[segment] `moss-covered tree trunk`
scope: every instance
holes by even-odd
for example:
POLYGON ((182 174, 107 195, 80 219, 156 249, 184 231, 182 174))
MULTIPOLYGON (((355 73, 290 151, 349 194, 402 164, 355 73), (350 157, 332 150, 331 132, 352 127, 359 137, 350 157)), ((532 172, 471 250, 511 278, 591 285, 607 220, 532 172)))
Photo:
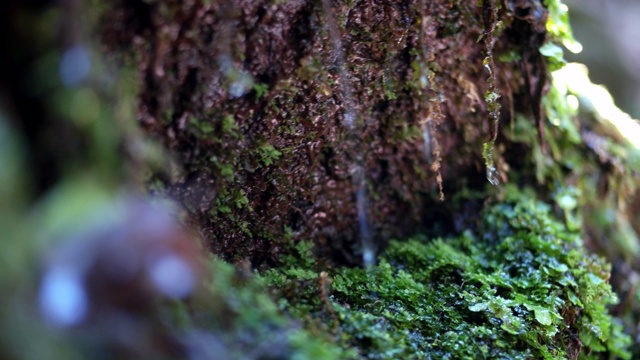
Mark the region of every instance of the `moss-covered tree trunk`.
POLYGON ((488 180, 509 182, 509 171, 518 172, 523 167, 522 152, 528 149, 513 145, 498 133, 512 127, 514 112, 523 113, 535 127, 541 126, 541 97, 548 82, 545 63, 538 49, 547 38, 545 25, 549 11, 538 0, 472 2, 468 1, 260 1, 215 1, 115 2, 104 17, 103 43, 110 49, 125 53, 138 68, 141 84, 138 117, 144 128, 171 149, 178 169, 170 173, 156 174, 151 182, 182 202, 214 252, 231 261, 250 260, 253 265, 274 264, 285 239, 312 239, 330 262, 360 263, 361 242, 371 241, 381 249, 386 239, 427 231, 441 234, 461 230, 465 215, 451 210, 450 201, 461 189, 483 189, 488 180), (487 167, 497 169, 488 176, 487 167))

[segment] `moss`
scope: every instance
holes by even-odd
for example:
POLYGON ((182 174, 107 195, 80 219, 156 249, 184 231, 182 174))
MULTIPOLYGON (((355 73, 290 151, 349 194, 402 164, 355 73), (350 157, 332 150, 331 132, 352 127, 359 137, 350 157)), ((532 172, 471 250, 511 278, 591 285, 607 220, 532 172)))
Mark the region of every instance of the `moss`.
POLYGON ((575 39, 569 22, 568 7, 560 0, 544 0, 545 5, 549 11, 549 17, 545 27, 553 40, 562 43, 567 48, 572 51, 578 52, 582 47, 575 39))
POLYGON ((535 138, 535 129, 529 120, 518 114, 512 124, 511 128, 505 132, 512 142, 523 144, 529 148, 523 161, 525 165, 519 173, 511 173, 513 181, 536 181, 539 185, 539 193, 546 194, 547 198, 563 210, 567 225, 576 228, 582 228, 599 246, 612 262, 621 256, 627 260, 640 258, 640 242, 635 234, 625 230, 625 224, 629 216, 624 199, 632 197, 636 191, 640 172, 640 164, 637 160, 640 152, 630 136, 623 135, 625 123, 632 127, 626 131, 632 133, 638 129, 637 125, 613 105, 598 102, 607 95, 590 82, 584 69, 579 64, 571 64, 552 72, 552 87, 541 102, 547 118, 543 140, 548 148, 546 152, 542 150, 540 144, 535 138), (598 109, 615 109, 614 115, 602 117, 598 109))
POLYGON ((600 258, 585 251, 578 232, 569 229, 553 216, 548 205, 535 200, 533 193, 508 186, 500 195, 502 201, 486 207, 476 228, 454 238, 427 239, 419 236, 404 242, 392 241, 379 263, 368 271, 357 268, 334 269, 328 309, 318 287, 318 265, 302 259, 296 266, 290 262, 283 269, 270 271, 263 275, 267 283, 280 290, 282 308, 312 327, 326 319, 338 318, 339 329, 333 332, 333 340, 352 357, 365 357, 374 359, 417 358, 459 359, 468 358, 540 359, 595 358, 603 352, 623 358, 630 358, 627 349, 631 339, 622 333, 620 324, 607 313, 607 306, 617 301, 608 284, 609 266, 600 258))
MULTIPOLYGON (((380 237, 400 233, 405 224, 414 229, 439 208, 428 202, 428 182, 437 172, 442 194, 438 140, 440 134, 449 175, 476 184, 468 169, 480 168, 479 144, 492 137, 483 150, 487 167, 492 168, 496 131, 481 130, 488 117, 497 126, 500 95, 523 94, 525 75, 546 83, 541 64, 537 74, 518 74, 519 62, 538 58, 527 53, 540 50, 553 70, 563 64, 561 50, 554 44, 514 47, 532 43, 512 34, 534 34, 536 24, 515 22, 513 9, 498 10, 498 2, 486 0, 488 19, 471 3, 437 2, 427 5, 385 5, 378 2, 333 2, 344 35, 345 62, 354 65, 340 75, 316 3, 274 1, 271 7, 260 1, 243 3, 237 14, 225 14, 198 2, 192 8, 163 4, 130 8, 130 14, 154 19, 122 28, 124 33, 140 35, 130 52, 139 54, 132 67, 145 69, 140 116, 150 132, 163 137, 185 169, 175 181, 153 185, 157 192, 173 192, 187 207, 215 252, 243 264, 281 264, 255 277, 213 257, 207 264, 206 288, 189 301, 160 301, 149 308, 171 336, 190 344, 197 355, 231 358, 581 358, 604 356, 628 358, 628 338, 606 308, 617 301, 608 284, 609 265, 585 251, 579 235, 585 216, 601 231, 625 237, 616 197, 630 194, 634 178, 621 164, 639 159, 627 146, 597 133, 600 123, 578 124, 578 109, 568 101, 569 90, 556 81, 543 103, 550 122, 544 137, 550 152, 543 153, 530 120, 518 113, 507 138, 529 150, 514 163, 512 179, 519 183, 538 183, 537 195, 510 187, 493 190, 498 200, 488 201, 478 222, 455 237, 430 239, 421 236, 391 243, 374 267, 365 269, 326 266, 345 263, 332 254, 348 252, 349 244, 336 241, 330 256, 326 245, 336 238, 355 239, 352 159, 362 157, 373 222, 383 230, 380 237), (349 100, 359 103, 357 118, 368 119, 361 134, 349 136, 340 125, 349 100), (231 49, 210 45, 222 42, 209 32, 222 33, 238 30, 231 49), (359 85, 348 100, 341 85, 348 81, 359 85), (163 29, 181 28, 178 38, 168 39, 163 29), (497 88, 515 72, 513 89, 497 88), (474 103, 486 89, 485 110, 474 103), (611 188, 604 202, 594 188, 611 188), (423 138, 427 149, 429 161, 420 156, 423 138), (555 213, 535 196, 556 204, 555 213), (164 64, 168 71, 161 77, 154 70, 164 64), (443 132, 456 128, 464 139, 443 132), (484 31, 485 46, 474 41, 484 31), (278 300, 267 296, 267 285, 278 300), (207 348, 200 348, 198 339, 205 340, 207 348), (442 120, 442 134, 434 131, 442 120)), ((79 126, 110 117, 102 105, 98 120, 88 109, 99 93, 86 89, 65 92, 58 100, 75 105, 61 108, 79 126)), ((559 0, 548 0, 551 21, 546 26, 554 41, 571 39, 564 8, 559 0)), ((109 163, 113 140, 90 141, 110 156, 95 156, 95 163, 109 163)), ((27 324, 7 306, 3 314, 16 322, 3 321, 3 333, 21 334, 5 324, 27 324)), ((464 185, 454 202, 468 200, 472 191, 464 185)), ((18 296, 2 302, 28 304, 21 292, 7 291, 18 296)), ((533 3, 532 18, 545 17, 538 0, 533 3)), ((25 261, 12 249, 10 267, 25 261)), ((540 97, 518 101, 539 104, 540 97)), ((21 277, 4 275, 7 283, 21 277)))
POLYGON ((281 157, 282 153, 274 148, 274 146, 270 144, 263 144, 259 149, 260 156, 260 160, 265 166, 269 166, 273 164, 281 157))
MULTIPOLYGON (((522 117, 517 118, 511 136, 512 141, 529 144, 531 150, 525 161, 535 173, 522 172, 516 181, 524 181, 529 176, 535 177, 540 186, 541 192, 546 192, 548 197, 561 211, 568 227, 581 230, 589 239, 591 248, 605 255, 612 264, 620 264, 624 261, 633 265, 640 256, 640 241, 636 233, 629 226, 631 212, 626 203, 635 196, 640 178, 640 168, 637 158, 639 146, 633 135, 639 132, 637 124, 613 105, 607 91, 591 83, 584 68, 578 64, 569 64, 552 73, 552 87, 543 100, 544 110, 548 118, 544 140, 548 146, 548 153, 543 153, 536 141, 532 139, 532 126, 522 117)), ((624 325, 628 333, 637 334, 638 302, 628 289, 629 275, 618 270, 613 273, 612 285, 626 304, 615 307, 616 315, 625 320, 624 325)), ((637 344, 633 355, 638 356, 637 344)))
MULTIPOLYGON (((447 191, 456 192, 460 172, 480 177, 481 145, 490 138, 484 125, 488 116, 481 102, 488 76, 482 66, 483 46, 475 42, 483 29, 482 12, 475 3, 437 2, 366 3, 350 1, 329 2, 328 10, 318 2, 255 1, 229 7, 199 2, 191 8, 164 4, 133 7, 121 1, 105 6, 102 33, 107 48, 135 61, 141 71, 140 116, 147 132, 163 140, 180 166, 164 184, 165 191, 188 207, 192 223, 202 229, 213 251, 224 259, 250 258, 260 267, 266 259, 279 260, 278 241, 285 227, 293 228, 297 239, 312 239, 326 254, 357 248, 358 231, 350 169, 356 162, 371 185, 370 193, 378 195, 370 208, 373 241, 381 246, 390 237, 422 230, 436 191, 443 198, 443 182, 452 182, 447 191), (222 198, 241 189, 254 211, 236 212, 237 221, 229 221, 217 215, 235 207, 222 198), (344 128, 345 105, 352 103, 358 130, 344 128), (180 36, 172 37, 158 29, 180 28, 180 36), (328 13, 334 14, 336 26, 327 25, 328 13), (337 61, 336 43, 340 43, 343 60, 337 61), (462 153, 453 155, 452 148, 460 148, 462 153), (145 41, 133 42, 133 36, 139 36, 145 41), (345 83, 354 88, 345 92, 345 83), (151 71, 162 67, 166 72, 151 71)), ((495 52, 519 51, 524 41, 499 38, 506 45, 495 52)), ((496 64, 495 73, 511 73, 513 65, 496 64)), ((495 21, 509 22, 511 9, 503 9, 495 21)), ((354 251, 347 251, 345 263, 360 257, 354 251)))
POLYGON ((482 154, 485 164, 487 180, 493 185, 497 185, 499 181, 493 153, 498 134, 501 106, 498 100, 501 96, 500 90, 497 86, 496 64, 493 53, 495 45, 496 39, 502 31, 504 27, 503 21, 499 20, 498 14, 502 5, 493 1, 481 1, 479 5, 483 6, 483 19, 485 23, 482 36, 485 48, 485 57, 483 61, 483 66, 487 69, 489 76, 487 80, 488 86, 484 96, 489 118, 491 139, 483 144, 482 154))
POLYGON ((214 355, 226 358, 245 358, 251 354, 257 358, 317 359, 337 359, 338 349, 334 346, 312 336, 289 319, 281 314, 276 305, 264 290, 264 286, 259 279, 241 274, 231 265, 212 257, 208 262, 207 269, 209 275, 202 292, 188 302, 173 302, 162 305, 163 318, 165 323, 182 335, 181 338, 191 339, 195 332, 203 332, 211 336, 208 346, 209 350, 216 347, 210 342, 216 343, 223 352, 214 355))

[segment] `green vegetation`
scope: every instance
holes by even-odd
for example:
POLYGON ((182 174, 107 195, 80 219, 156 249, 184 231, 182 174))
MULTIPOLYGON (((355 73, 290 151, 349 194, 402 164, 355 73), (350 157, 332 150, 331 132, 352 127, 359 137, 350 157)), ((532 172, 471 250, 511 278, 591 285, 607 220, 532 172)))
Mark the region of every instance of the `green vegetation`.
POLYGON ((198 350, 204 351, 201 355, 215 356, 216 358, 239 359, 249 357, 251 353, 258 358, 314 359, 337 359, 338 349, 334 346, 314 337, 307 331, 302 329, 279 311, 276 305, 265 291, 260 279, 242 273, 226 262, 210 257, 207 266, 207 279, 201 292, 188 302, 173 302, 162 305, 163 321, 169 328, 186 337, 199 331, 206 332, 212 341, 216 341, 222 353, 213 354, 209 352, 216 347, 210 345, 198 350))
POLYGON ((309 328, 323 328, 343 349, 342 357, 364 357, 374 359, 418 358, 451 359, 554 359, 577 358, 596 358, 601 351, 622 358, 631 358, 627 350, 631 338, 622 333, 621 325, 607 313, 606 306, 617 301, 607 282, 609 274, 608 265, 602 259, 587 252, 577 232, 570 230, 553 216, 548 205, 535 200, 532 193, 508 186, 499 196, 505 199, 486 208, 476 229, 454 238, 429 240, 419 237, 406 241, 393 241, 378 264, 368 271, 358 268, 333 269, 333 284, 316 271, 308 259, 308 247, 298 248, 300 263, 272 270, 263 275, 285 300, 280 301, 281 308, 297 318, 305 319, 309 328))
MULTIPOLYGON (((610 260, 622 257, 630 263, 640 258, 640 242, 630 226, 622 199, 635 191, 640 167, 640 147, 627 141, 593 96, 560 71, 554 72, 551 90, 542 100, 545 153, 533 121, 521 113, 499 130, 509 146, 526 154, 511 159, 503 144, 495 144, 501 101, 518 92, 498 88, 508 74, 521 81, 520 62, 529 58, 513 43, 494 49, 508 25, 498 18, 498 1, 486 1, 493 16, 486 29, 479 24, 473 4, 448 3, 403 9, 397 21, 362 21, 348 27, 344 12, 336 15, 349 35, 344 49, 376 48, 376 58, 360 62, 362 53, 345 51, 352 77, 365 83, 359 103, 362 118, 370 118, 362 137, 345 136, 340 127, 339 76, 326 69, 332 50, 323 39, 300 51, 305 57, 277 65, 267 56, 260 63, 289 69, 257 82, 243 68, 229 65, 219 76, 211 66, 198 68, 192 81, 177 82, 176 73, 147 81, 150 93, 135 87, 135 74, 125 73, 111 90, 88 84, 67 89, 43 80, 43 89, 55 92, 50 111, 70 122, 77 133, 69 138, 85 139, 87 155, 61 160, 63 175, 36 197, 31 195, 26 146, 7 120, 9 112, 0 108, 0 198, 0 225, 11 239, 0 244, 0 289, 9 296, 0 298, 0 353, 6 357, 66 359, 96 357, 135 358, 413 359, 550 359, 631 358, 631 338, 622 331, 634 323, 633 313, 617 318, 608 311, 618 300, 609 284, 610 264, 584 247, 583 237, 598 243, 610 260), (92 216, 106 222, 115 214, 105 211, 130 174, 154 193, 174 195, 186 210, 175 217, 197 229, 206 247, 189 260, 202 266, 197 285, 185 300, 147 292, 149 284, 133 281, 90 293, 92 314, 74 328, 45 327, 34 304, 47 268, 47 251, 72 240, 82 226, 97 232, 92 216), (406 211, 445 212, 465 219, 457 234, 446 236, 437 220, 430 224, 440 237, 417 236, 391 241, 371 268, 347 267, 335 253, 348 251, 358 238, 354 220, 352 156, 367 159, 366 178, 371 221, 380 235, 402 226, 406 211), (161 97, 156 89, 182 89, 142 121, 169 145, 175 166, 131 124, 136 94, 143 92, 142 102, 161 97), (468 172, 484 164, 490 183, 498 183, 497 167, 511 184, 528 184, 530 188, 488 187, 480 194, 468 172), (445 179, 456 192, 446 204, 423 201, 433 195, 425 184, 437 181, 442 195, 441 161, 452 170, 445 179), (484 44, 475 44, 487 58, 483 64, 470 64, 458 47, 484 31, 484 44), (189 85, 217 78, 231 96, 189 90, 189 85), (430 38, 424 12, 447 23, 437 41, 430 38), (141 306, 133 310, 119 303, 116 294, 141 292, 141 306), (469 212, 455 213, 468 199, 483 203, 469 212), (131 340, 113 332, 114 322, 137 336, 131 340), (23 349, 26 337, 40 346, 23 349), (487 85, 483 107, 479 84, 487 85), (487 118, 493 131, 480 131, 487 118), (406 39, 428 44, 422 49, 406 39), (106 102, 114 92, 122 99, 106 102), (138 174, 140 170, 152 173, 149 179, 138 174), (442 154, 437 138, 444 139, 442 154)), ((548 0, 550 41, 539 48, 544 64, 557 71, 565 64, 558 43, 575 47, 564 5, 558 0, 548 0)), ((156 227, 142 231, 127 223, 120 231, 135 241, 159 236, 156 227)), ((144 270, 155 251, 143 251, 137 265, 124 250, 118 257, 144 270)), ((203 39, 184 37, 182 46, 205 48, 203 39)), ((177 8, 153 21, 171 23, 177 8)), ((82 268, 99 279, 105 270, 82 268)), ((81 283, 92 292, 93 276, 81 283)), ((185 232, 186 243, 198 240, 185 232)))
POLYGON ((495 61, 493 53, 497 36, 503 29, 504 25, 498 16, 498 12, 501 7, 500 2, 491 1, 486 4, 482 3, 482 6, 487 6, 488 10, 491 14, 491 18, 484 21, 489 20, 491 24, 489 28, 485 26, 481 37, 484 42, 486 56, 483 61, 483 66, 489 71, 489 76, 487 80, 488 86, 484 96, 488 114, 490 126, 492 130, 490 131, 491 137, 490 141, 483 143, 482 156, 485 163, 487 180, 493 185, 497 185, 499 181, 496 167, 495 166, 493 153, 499 130, 500 111, 501 105, 499 101, 501 93, 497 85, 497 80, 495 61))

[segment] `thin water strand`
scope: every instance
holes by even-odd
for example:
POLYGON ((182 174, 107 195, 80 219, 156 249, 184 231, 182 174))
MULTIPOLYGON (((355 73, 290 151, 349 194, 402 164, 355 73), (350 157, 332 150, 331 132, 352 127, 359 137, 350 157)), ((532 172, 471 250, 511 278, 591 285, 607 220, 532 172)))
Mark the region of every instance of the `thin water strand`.
POLYGON ((356 132, 356 123, 357 113, 355 110, 355 104, 353 100, 353 93, 352 88, 345 63, 344 51, 342 39, 339 32, 339 28, 334 16, 330 0, 323 0, 323 8, 326 18, 330 40, 335 54, 335 62, 338 69, 339 78, 344 104, 345 114, 344 112, 343 125, 353 132, 356 132))
POLYGON ((357 215, 359 227, 362 252, 363 263, 366 268, 369 268, 375 264, 375 247, 372 240, 372 235, 371 228, 368 217, 368 200, 366 188, 366 183, 362 167, 356 166, 353 172, 353 180, 358 186, 356 193, 356 199, 357 215))
POLYGON ((432 140, 430 132, 430 127, 428 125, 424 127, 423 133, 424 151, 426 159, 429 164, 432 164, 433 162, 432 154, 433 150, 432 140))
POLYGON ((349 135, 355 145, 353 149, 354 153, 354 160, 352 166, 352 180, 356 188, 355 196, 356 202, 357 219, 359 228, 363 264, 367 269, 371 267, 375 264, 375 247, 373 243, 371 226, 369 221, 368 210, 369 205, 366 188, 366 178, 363 164, 365 163, 361 132, 362 133, 361 125, 358 124, 358 114, 353 97, 353 93, 348 70, 345 64, 345 60, 343 44, 338 25, 335 18, 330 0, 323 0, 322 2, 328 28, 329 35, 335 56, 335 61, 338 71, 340 85, 343 99, 344 112, 342 124, 348 131, 349 135))
POLYGON ((369 268, 375 264, 375 252, 371 234, 371 228, 368 219, 367 210, 368 204, 365 181, 362 181, 356 193, 356 197, 358 216, 358 220, 361 240, 363 263, 366 268, 369 268))

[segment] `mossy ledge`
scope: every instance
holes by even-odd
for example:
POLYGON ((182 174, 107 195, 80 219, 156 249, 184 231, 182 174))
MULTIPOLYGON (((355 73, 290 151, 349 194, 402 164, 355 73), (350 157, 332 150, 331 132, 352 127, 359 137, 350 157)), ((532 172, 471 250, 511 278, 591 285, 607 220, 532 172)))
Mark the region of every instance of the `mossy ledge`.
POLYGON ((190 300, 158 303, 160 322, 176 341, 197 356, 211 355, 212 349, 230 359, 591 359, 613 358, 630 359, 631 338, 624 333, 621 321, 609 314, 608 307, 618 301, 609 284, 610 266, 604 259, 589 252, 584 246, 579 232, 561 221, 562 216, 536 197, 534 190, 507 186, 488 189, 486 198, 468 194, 466 201, 478 201, 484 204, 478 215, 461 235, 444 238, 431 238, 421 235, 400 241, 395 239, 378 258, 378 264, 367 269, 356 267, 328 267, 315 256, 313 242, 303 241, 291 245, 280 267, 258 272, 245 267, 235 267, 211 255, 207 263, 208 275, 203 287, 190 300))
POLYGON ((341 358, 397 359, 402 358, 451 359, 585 359, 606 357, 631 358, 627 349, 631 341, 618 322, 607 313, 607 306, 618 301, 608 284, 609 264, 586 250, 578 233, 569 229, 554 217, 549 206, 535 199, 531 192, 508 187, 496 194, 502 200, 485 206, 476 228, 457 237, 429 239, 417 236, 407 241, 392 241, 377 265, 368 271, 360 268, 339 268, 324 272, 311 261, 306 246, 299 247, 300 261, 291 258, 288 266, 268 271, 260 275, 280 298, 279 305, 282 310, 303 321, 310 331, 317 332, 341 349, 341 358))

